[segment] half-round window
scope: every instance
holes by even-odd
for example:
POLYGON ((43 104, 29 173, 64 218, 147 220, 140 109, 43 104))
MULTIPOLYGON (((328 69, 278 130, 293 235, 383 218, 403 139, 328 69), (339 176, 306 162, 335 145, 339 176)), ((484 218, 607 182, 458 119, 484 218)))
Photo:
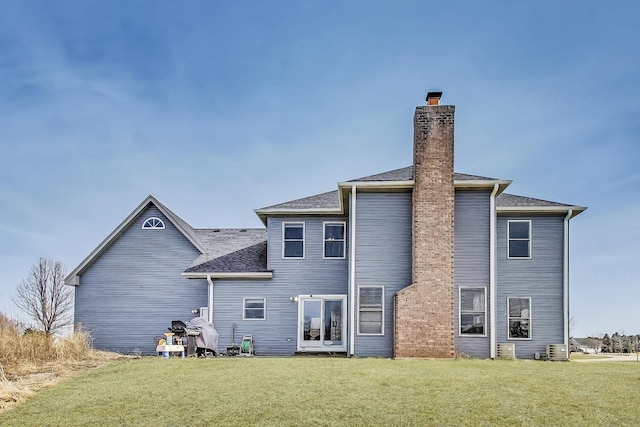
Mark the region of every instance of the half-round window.
POLYGON ((160 219, 156 217, 152 217, 145 220, 145 221, 142 226, 143 229, 165 229, 165 227, 164 222, 160 219))

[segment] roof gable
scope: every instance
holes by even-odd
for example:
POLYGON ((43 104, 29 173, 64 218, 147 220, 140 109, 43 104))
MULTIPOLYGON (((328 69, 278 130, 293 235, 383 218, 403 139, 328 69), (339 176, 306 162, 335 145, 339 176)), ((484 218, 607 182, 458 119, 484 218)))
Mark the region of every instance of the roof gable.
POLYGON ((72 270, 65 279, 65 283, 69 285, 77 285, 77 276, 83 272, 87 268, 118 239, 121 234, 151 205, 155 206, 198 251, 205 252, 205 246, 201 243, 192 227, 172 211, 161 203, 150 194, 145 200, 114 229, 74 270, 72 270))

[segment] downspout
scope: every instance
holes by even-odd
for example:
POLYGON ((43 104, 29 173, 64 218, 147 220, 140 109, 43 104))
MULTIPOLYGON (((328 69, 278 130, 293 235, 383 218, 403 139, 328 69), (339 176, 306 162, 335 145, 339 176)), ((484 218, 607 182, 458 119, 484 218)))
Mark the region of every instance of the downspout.
POLYGON ((563 299, 564 321, 564 343, 567 351, 566 356, 568 360, 570 353, 569 332, 569 220, 573 213, 572 209, 569 209, 564 219, 564 246, 563 279, 563 299))
POLYGON ((499 189, 499 184, 496 182, 490 196, 490 278, 489 276, 490 284, 490 356, 492 359, 496 359, 496 309, 497 305, 496 290, 496 254, 497 250, 496 241, 496 196, 499 189))
POLYGON ((213 324, 213 282, 210 274, 207 275, 208 289, 208 316, 207 321, 212 324, 213 324))
POLYGON ((349 264, 349 301, 350 305, 349 310, 350 312, 349 357, 354 356, 355 342, 355 333, 356 329, 355 322, 355 296, 356 266, 355 259, 356 249, 355 251, 356 243, 356 185, 354 184, 351 189, 350 214, 349 264))

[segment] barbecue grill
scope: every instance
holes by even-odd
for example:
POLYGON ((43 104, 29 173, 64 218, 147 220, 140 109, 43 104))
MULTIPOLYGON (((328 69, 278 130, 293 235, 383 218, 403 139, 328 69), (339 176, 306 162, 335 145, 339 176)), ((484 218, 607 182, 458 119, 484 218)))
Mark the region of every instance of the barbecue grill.
POLYGON ((168 330, 176 335, 174 336, 182 339, 182 344, 187 346, 187 356, 205 356, 209 353, 216 356, 217 348, 218 334, 214 327, 204 319, 197 317, 187 322, 187 324, 180 320, 173 320, 168 330), (186 337, 186 344, 184 340, 186 337))

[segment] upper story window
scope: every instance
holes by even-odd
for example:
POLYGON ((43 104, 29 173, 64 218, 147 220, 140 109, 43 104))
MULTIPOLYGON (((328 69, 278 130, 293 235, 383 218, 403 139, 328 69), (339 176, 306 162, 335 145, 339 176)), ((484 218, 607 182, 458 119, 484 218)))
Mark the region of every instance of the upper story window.
POLYGON ((324 222, 324 258, 345 258, 345 222, 324 222))
POLYGON ((507 225, 508 247, 508 258, 531 258, 531 220, 510 220, 507 225))
POLYGON ((384 335, 384 286, 358 286, 358 335, 384 335))
POLYGON ((459 287, 459 334, 465 336, 486 336, 486 287, 459 287))
POLYGON ((142 226, 142 229, 165 229, 165 225, 163 221, 160 219, 156 217, 151 217, 144 221, 144 222, 142 226))
POLYGON ((283 258, 304 258, 304 246, 305 228, 303 222, 293 222, 289 223, 285 222, 283 225, 283 258))
POLYGON ((508 323, 509 327, 508 334, 509 339, 531 339, 531 329, 530 325, 531 317, 531 297, 522 298, 510 297, 508 300, 508 323))

